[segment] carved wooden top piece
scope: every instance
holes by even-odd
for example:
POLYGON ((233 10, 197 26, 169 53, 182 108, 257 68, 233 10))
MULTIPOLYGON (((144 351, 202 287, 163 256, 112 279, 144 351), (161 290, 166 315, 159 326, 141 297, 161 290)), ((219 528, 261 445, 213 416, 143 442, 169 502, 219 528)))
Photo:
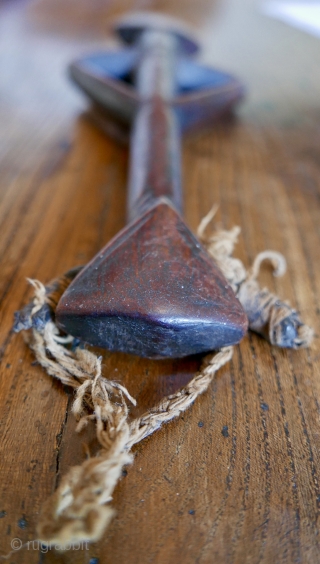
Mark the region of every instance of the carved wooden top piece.
POLYGON ((69 287, 61 299, 57 311, 57 321, 61 329, 94 345, 114 350, 123 351, 152 358, 182 357, 191 354, 203 352, 239 342, 247 330, 247 317, 232 290, 210 257, 182 220, 178 213, 165 200, 160 202, 123 230, 90 262, 69 287))

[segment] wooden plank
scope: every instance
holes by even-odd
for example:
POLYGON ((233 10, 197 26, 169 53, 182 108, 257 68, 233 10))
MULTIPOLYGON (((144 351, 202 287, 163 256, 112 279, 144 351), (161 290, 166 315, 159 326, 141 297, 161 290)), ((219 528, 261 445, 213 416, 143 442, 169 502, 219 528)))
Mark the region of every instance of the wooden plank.
MULTIPOLYGON (((69 467, 84 460, 84 442, 94 454, 97 447, 91 431, 75 437, 70 396, 35 364, 21 337, 10 333, 13 313, 28 299, 26 276, 46 281, 76 264, 85 263, 125 224, 127 150, 96 130, 81 114, 86 104, 67 82, 62 72, 70 59, 105 43, 105 29, 114 14, 135 6, 134 2, 92 3, 87 0, 46 0, 5 3, 1 6, 0 33, 3 58, 0 151, 1 156, 0 201, 1 310, 0 315, 1 378, 0 382, 1 446, 1 501, 0 510, 1 554, 9 553, 11 540, 18 537, 23 542, 34 539, 39 508, 69 467)), ((220 371, 212 386, 184 415, 135 447, 135 460, 115 490, 113 505, 118 513, 101 543, 62 554, 41 554, 31 545, 10 558, 10 563, 59 562, 82 564, 99 557, 99 564, 118 562, 138 563, 211 562, 282 564, 294 562, 313 563, 318 561, 319 472, 320 432, 319 409, 320 391, 318 337, 310 351, 276 351, 255 335, 248 335, 236 350, 232 362, 220 371)), ((318 330, 320 209, 319 141, 320 57, 317 40, 260 15, 255 2, 231 0, 216 12, 209 0, 197 4, 176 2, 173 7, 164 0, 151 2, 147 6, 182 14, 201 25, 205 61, 237 73, 247 83, 249 96, 237 119, 186 138, 184 148, 185 217, 193 231, 214 202, 220 203, 217 219, 227 229, 236 224, 243 228, 236 254, 249 266, 258 252, 269 247, 283 253, 288 261, 288 274, 275 280, 267 267, 260 279, 299 309, 304 319, 318 330)), ((200 361, 148 361, 121 354, 104 354, 104 373, 123 382, 139 402, 131 416, 137 415, 190 380, 200 361)))

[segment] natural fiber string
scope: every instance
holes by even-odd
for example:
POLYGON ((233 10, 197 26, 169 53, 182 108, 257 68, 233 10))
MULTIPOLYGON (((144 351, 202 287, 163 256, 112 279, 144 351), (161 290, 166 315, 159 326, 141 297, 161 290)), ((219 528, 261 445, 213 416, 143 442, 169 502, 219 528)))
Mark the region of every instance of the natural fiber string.
POLYGON ((219 230, 207 239, 203 234, 208 224, 213 218, 217 208, 214 207, 202 221, 198 229, 198 236, 216 262, 236 294, 246 313, 249 321, 249 329, 258 333, 275 346, 297 349, 310 346, 313 336, 313 330, 302 322, 297 311, 292 308, 288 302, 282 300, 266 288, 260 288, 257 280, 262 264, 266 260, 270 261, 274 270, 273 275, 279 277, 286 273, 286 260, 280 253, 270 250, 266 250, 258 254, 251 268, 247 272, 241 260, 231 257, 241 229, 237 225, 229 231, 219 230))
MULTIPOLYGON (((56 340, 57 328, 53 322, 47 322, 42 335, 34 328, 28 342, 38 361, 50 375, 57 377, 61 382, 76 389, 76 394, 72 410, 79 421, 78 431, 90 420, 95 419, 96 423, 97 437, 102 448, 98 456, 87 460, 81 466, 73 467, 62 480, 57 490, 43 506, 37 531, 40 543, 61 546, 74 542, 98 540, 112 517, 113 511, 107 503, 111 501, 114 488, 121 475, 123 466, 132 462, 132 456, 129 452, 133 445, 139 442, 185 410, 207 389, 217 370, 230 360, 232 353, 232 347, 225 348, 215 355, 206 358, 200 371, 185 388, 165 398, 156 406, 142 416, 128 423, 128 409, 125 397, 135 404, 126 389, 116 382, 105 379, 101 374, 101 359, 88 350, 78 348, 72 353, 56 340)), ((37 285, 36 292, 38 301, 44 290, 37 285)))
MULTIPOLYGON (((32 302, 16 315, 15 330, 29 329, 28 342, 38 361, 50 375, 59 379, 62 383, 75 389, 75 398, 72 410, 78 421, 77 431, 90 421, 95 420, 97 436, 102 449, 97 456, 86 460, 81 466, 74 467, 63 477, 57 491, 44 503, 37 528, 40 543, 61 546, 80 541, 96 541, 101 537, 114 513, 109 504, 114 489, 121 475, 123 466, 132 462, 133 457, 130 451, 133 445, 139 442, 185 410, 208 388, 218 370, 232 358, 233 348, 228 347, 206 357, 199 372, 183 389, 165 398, 145 414, 129 423, 128 418, 128 403, 136 403, 127 390, 117 382, 106 379, 102 374, 101 359, 89 350, 78 347, 76 340, 69 336, 62 338, 54 322, 54 311, 62 293, 81 268, 72 270, 46 287, 37 281, 31 281, 35 289, 35 296, 32 302), (74 345, 73 350, 65 347, 70 341, 74 345)), ((278 276, 285 272, 285 260, 279 253, 265 251, 257 256, 251 269, 247 272, 241 261, 231 256, 240 231, 238 226, 229 231, 220 231, 205 239, 204 232, 215 213, 213 209, 200 225, 198 234, 228 280, 248 315, 250 329, 259 333, 275 345, 296 348, 308 346, 312 339, 313 331, 302 323, 297 312, 266 289, 260 289, 257 279, 263 260, 270 260, 278 276)))

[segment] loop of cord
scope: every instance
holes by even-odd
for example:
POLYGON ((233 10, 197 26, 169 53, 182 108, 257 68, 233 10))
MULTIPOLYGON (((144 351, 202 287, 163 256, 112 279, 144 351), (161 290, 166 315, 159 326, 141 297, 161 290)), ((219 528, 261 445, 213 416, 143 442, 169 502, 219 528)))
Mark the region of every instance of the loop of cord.
MULTIPOLYGON (((37 528, 39 541, 46 546, 57 544, 61 546, 80 541, 97 541, 103 534, 114 513, 110 505, 113 491, 121 475, 123 466, 132 462, 131 448, 192 405, 198 396, 206 391, 217 371, 232 358, 233 347, 226 347, 204 359, 201 369, 183 389, 163 399, 153 409, 129 423, 128 418, 128 404, 135 402, 125 387, 102 376, 101 359, 89 350, 81 348, 73 337, 61 337, 54 321, 55 308, 63 292, 82 267, 70 271, 46 287, 39 281, 30 281, 36 292, 31 303, 15 316, 14 331, 28 330, 27 341, 37 360, 48 373, 76 391, 72 410, 78 421, 77 431, 81 429, 91 421, 95 421, 97 435, 101 448, 98 455, 84 461, 82 465, 73 467, 63 478, 55 493, 44 503, 37 528), (70 342, 74 346, 70 349, 65 346, 70 342)), ((314 332, 301 321, 299 314, 285 302, 265 288, 261 289, 257 279, 263 261, 269 260, 275 270, 275 276, 285 272, 285 260, 279 253, 265 251, 257 256, 251 269, 247 271, 241 261, 232 255, 240 230, 237 226, 227 232, 222 230, 205 239, 204 233, 216 210, 212 210, 199 226, 199 236, 229 282, 248 315, 250 329, 260 334, 274 345, 296 349, 309 346, 314 332)))

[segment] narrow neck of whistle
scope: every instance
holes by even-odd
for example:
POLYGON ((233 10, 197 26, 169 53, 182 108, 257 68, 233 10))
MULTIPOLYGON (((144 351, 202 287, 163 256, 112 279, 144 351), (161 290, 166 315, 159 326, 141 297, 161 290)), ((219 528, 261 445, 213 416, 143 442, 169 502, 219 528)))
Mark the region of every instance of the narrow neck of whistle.
POLYGON ((166 198, 181 213, 181 182, 180 128, 176 115, 170 104, 176 90, 176 63, 178 51, 177 42, 174 35, 158 31, 147 31, 142 34, 140 41, 140 58, 136 69, 135 80, 141 103, 134 120, 131 137, 130 168, 128 196, 128 220, 132 221, 151 207, 161 198, 166 198))
POLYGON ((135 74, 135 87, 139 94, 140 100, 145 101, 150 100, 155 96, 159 97, 164 101, 170 102, 176 91, 176 68, 178 49, 178 42, 174 35, 161 31, 148 30, 143 33, 139 42, 139 50, 140 54, 135 74))

